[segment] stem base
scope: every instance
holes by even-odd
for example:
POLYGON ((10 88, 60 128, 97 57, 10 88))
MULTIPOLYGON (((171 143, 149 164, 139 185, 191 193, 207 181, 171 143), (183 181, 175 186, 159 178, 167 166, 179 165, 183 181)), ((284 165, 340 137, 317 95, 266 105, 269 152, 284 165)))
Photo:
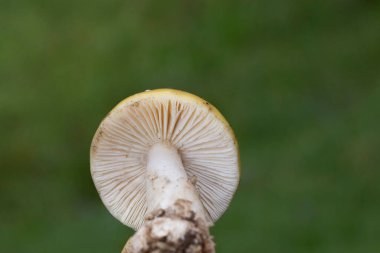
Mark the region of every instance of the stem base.
POLYGON ((209 233, 208 227, 205 221, 195 215, 191 208, 191 204, 189 201, 180 199, 176 201, 172 207, 165 209, 159 209, 147 216, 145 224, 138 230, 134 236, 129 239, 122 252, 123 253, 147 253, 145 252, 162 253, 215 253, 214 244, 212 237, 209 233))

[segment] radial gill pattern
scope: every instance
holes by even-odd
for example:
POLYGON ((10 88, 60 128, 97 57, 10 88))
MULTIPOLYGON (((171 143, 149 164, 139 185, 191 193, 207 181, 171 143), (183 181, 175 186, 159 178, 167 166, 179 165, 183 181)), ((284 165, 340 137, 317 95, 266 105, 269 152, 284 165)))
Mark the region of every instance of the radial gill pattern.
POLYGON ((169 142, 178 149, 188 176, 196 178, 196 188, 199 192, 203 204, 211 221, 217 220, 226 209, 236 189, 239 178, 238 152, 233 133, 228 125, 216 109, 203 100, 186 97, 170 93, 159 94, 149 93, 123 101, 104 119, 94 137, 91 149, 91 171, 94 182, 102 200, 109 211, 124 224, 137 230, 143 223, 147 208, 145 186, 145 177, 146 157, 150 147, 157 142, 169 142))

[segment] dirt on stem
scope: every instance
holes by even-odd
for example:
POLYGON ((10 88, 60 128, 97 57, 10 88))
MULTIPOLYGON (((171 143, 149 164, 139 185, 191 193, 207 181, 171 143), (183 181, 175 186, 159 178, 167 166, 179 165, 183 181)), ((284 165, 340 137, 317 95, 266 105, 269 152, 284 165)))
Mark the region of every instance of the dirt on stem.
POLYGON ((208 227, 205 221, 197 216, 190 208, 191 206, 191 202, 184 200, 177 200, 174 205, 174 206, 167 209, 160 209, 153 212, 147 216, 144 225, 136 232, 134 236, 130 238, 123 249, 122 253, 207 253, 215 253, 215 245, 212 237, 209 233, 208 227))

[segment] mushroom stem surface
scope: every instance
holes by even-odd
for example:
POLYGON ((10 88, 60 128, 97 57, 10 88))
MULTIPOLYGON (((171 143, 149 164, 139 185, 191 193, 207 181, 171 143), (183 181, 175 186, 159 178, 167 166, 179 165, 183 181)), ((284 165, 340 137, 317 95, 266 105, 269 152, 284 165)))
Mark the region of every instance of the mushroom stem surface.
POLYGON ((207 222, 205 211, 195 187, 186 174, 182 161, 177 149, 168 143, 163 142, 161 143, 157 143, 152 146, 148 154, 146 175, 147 177, 146 183, 148 208, 147 212, 148 214, 159 209, 166 209, 173 206, 177 200, 184 200, 189 202, 191 207, 190 208, 197 216, 207 222))
POLYGON ((121 253, 138 253, 153 252, 158 253, 177 252, 200 253, 214 253, 214 244, 212 238, 209 233, 208 228, 211 222, 206 222, 206 215, 198 193, 193 183, 188 177, 185 170, 178 150, 170 144, 164 142, 154 144, 150 149, 147 159, 146 184, 148 209, 145 223, 127 243, 121 253))

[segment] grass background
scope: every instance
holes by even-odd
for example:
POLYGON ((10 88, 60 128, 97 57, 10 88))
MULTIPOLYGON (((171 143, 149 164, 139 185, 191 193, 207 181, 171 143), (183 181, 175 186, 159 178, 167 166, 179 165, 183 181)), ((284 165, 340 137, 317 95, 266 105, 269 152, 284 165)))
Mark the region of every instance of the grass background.
POLYGON ((218 253, 231 252, 354 253, 376 253, 380 251, 380 153, 380 3, 374 0, 349 0, 309 1, 293 0, 220 1, 80 0, 52 1, 32 0, 0 0, 0 252, 14 253, 23 252, 119 252, 132 231, 115 220, 104 208, 93 186, 89 171, 89 148, 92 137, 103 116, 118 102, 129 95, 148 89, 167 87, 185 90, 203 97, 220 109, 234 128, 241 148, 242 176, 239 189, 229 209, 212 230, 216 240, 218 253))

